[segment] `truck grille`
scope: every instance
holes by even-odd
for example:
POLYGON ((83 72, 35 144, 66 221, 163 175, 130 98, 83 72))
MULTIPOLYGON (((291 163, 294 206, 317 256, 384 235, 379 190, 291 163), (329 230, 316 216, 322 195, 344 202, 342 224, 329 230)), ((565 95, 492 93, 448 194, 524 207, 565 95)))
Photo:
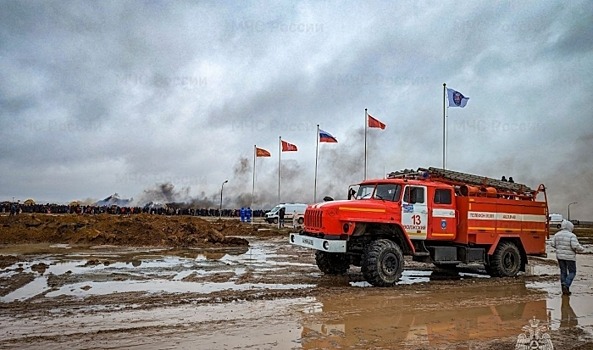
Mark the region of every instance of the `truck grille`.
POLYGON ((305 222, 304 222, 306 227, 318 228, 322 228, 322 210, 314 209, 307 209, 305 213, 305 222))

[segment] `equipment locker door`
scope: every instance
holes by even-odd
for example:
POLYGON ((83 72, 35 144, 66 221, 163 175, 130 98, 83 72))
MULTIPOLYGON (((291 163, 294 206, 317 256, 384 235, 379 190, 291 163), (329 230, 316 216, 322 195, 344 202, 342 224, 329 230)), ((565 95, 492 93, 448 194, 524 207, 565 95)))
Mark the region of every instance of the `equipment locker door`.
POLYGON ((402 223, 410 239, 426 239, 427 235, 428 212, 427 207, 427 199, 426 201, 427 191, 426 186, 419 186, 411 185, 406 187, 404 193, 402 207, 402 223))

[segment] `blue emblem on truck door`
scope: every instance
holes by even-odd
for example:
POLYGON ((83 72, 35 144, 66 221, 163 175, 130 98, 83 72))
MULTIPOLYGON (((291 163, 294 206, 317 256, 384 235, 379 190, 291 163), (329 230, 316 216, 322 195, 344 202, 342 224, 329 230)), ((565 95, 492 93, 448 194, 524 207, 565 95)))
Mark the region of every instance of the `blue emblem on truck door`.
POLYGON ((443 230, 446 229, 447 225, 447 223, 445 219, 442 219, 441 222, 441 227, 443 230))

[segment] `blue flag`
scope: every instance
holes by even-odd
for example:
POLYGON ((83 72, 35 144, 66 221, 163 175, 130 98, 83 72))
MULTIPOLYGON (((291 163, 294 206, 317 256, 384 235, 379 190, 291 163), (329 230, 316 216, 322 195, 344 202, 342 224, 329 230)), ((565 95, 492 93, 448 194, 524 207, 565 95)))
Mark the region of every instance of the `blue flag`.
POLYGON ((448 106, 451 107, 461 107, 461 108, 465 107, 469 99, 469 97, 465 97, 464 95, 457 91, 449 88, 447 88, 448 102, 448 106))

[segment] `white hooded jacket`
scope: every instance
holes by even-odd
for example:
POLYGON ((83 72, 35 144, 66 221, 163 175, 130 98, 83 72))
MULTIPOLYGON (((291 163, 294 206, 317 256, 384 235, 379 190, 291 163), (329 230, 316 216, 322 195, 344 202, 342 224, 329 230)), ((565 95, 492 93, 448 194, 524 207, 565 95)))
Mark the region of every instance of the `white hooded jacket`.
POLYGON ((556 233, 553 238, 551 242, 551 246, 556 249, 556 256, 558 260, 569 260, 576 261, 576 253, 584 252, 586 250, 580 244, 576 236, 573 232, 574 226, 571 222, 567 220, 563 220, 561 223, 561 230, 556 233))

